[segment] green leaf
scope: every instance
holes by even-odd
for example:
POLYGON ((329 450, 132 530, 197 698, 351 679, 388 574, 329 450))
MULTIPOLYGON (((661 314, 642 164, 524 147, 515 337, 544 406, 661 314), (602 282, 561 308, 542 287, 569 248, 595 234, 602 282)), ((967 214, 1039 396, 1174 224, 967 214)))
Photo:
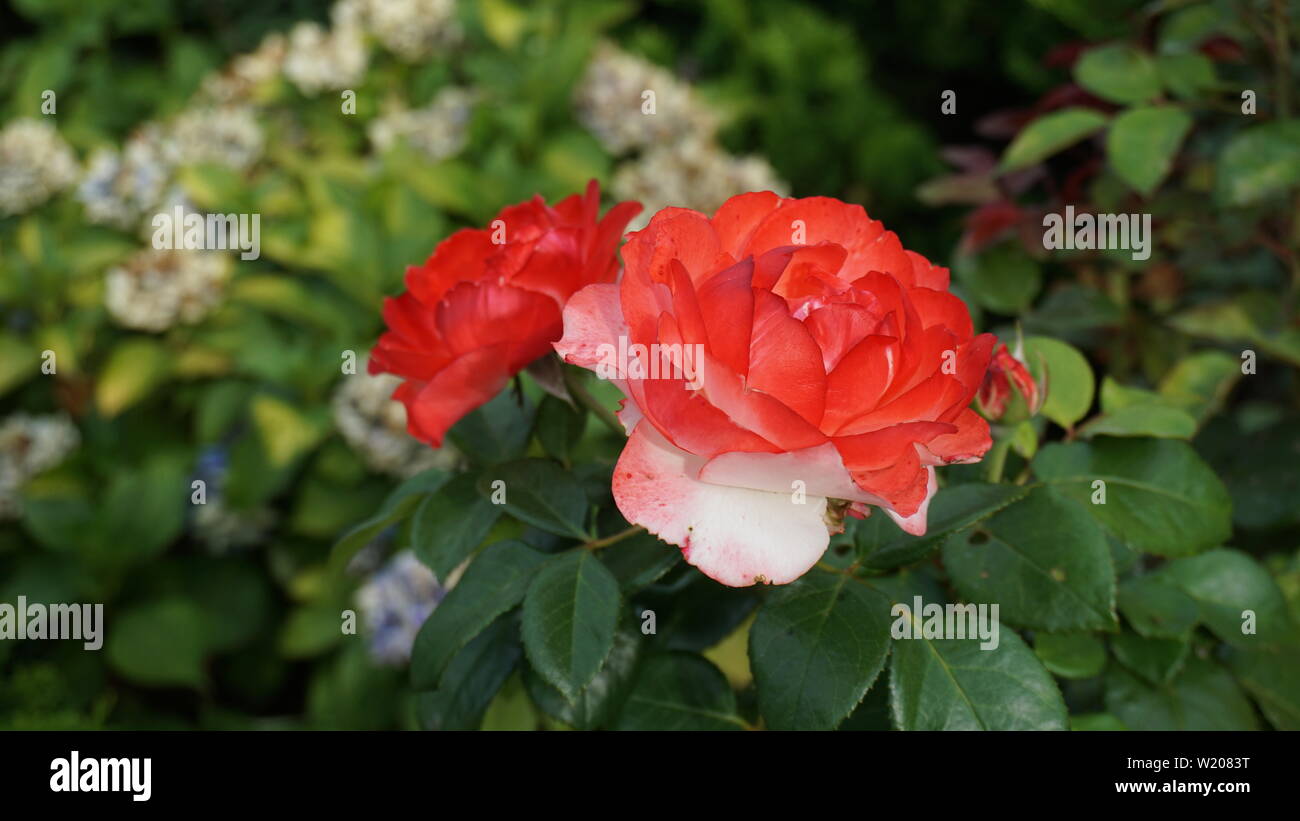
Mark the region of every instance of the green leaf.
POLYGON ((1196 420, 1188 413, 1178 408, 1156 403, 1129 405, 1106 413, 1093 419, 1080 429, 1079 436, 1086 438, 1103 435, 1122 437, 1150 437, 1176 439, 1189 439, 1196 433, 1196 420))
POLYGON ((114 669, 133 682, 149 686, 200 686, 203 678, 202 667, 205 643, 205 632, 202 613, 197 605, 185 598, 165 598, 136 605, 113 619, 106 643, 107 658, 114 669))
POLYGON ((479 465, 495 464, 521 455, 531 434, 533 409, 527 398, 506 389, 488 402, 460 419, 449 431, 448 435, 457 447, 479 465))
POLYGON ((1148 638, 1125 632, 1111 638, 1111 648, 1117 660, 1126 667, 1153 685, 1162 685, 1167 683, 1181 670, 1189 655, 1191 641, 1187 638, 1148 638))
POLYGON ((1215 198, 1221 205, 1238 206, 1253 205, 1283 192, 1300 182, 1300 118, 1251 126, 1234 136, 1220 154, 1215 198))
POLYGON ((905 639, 894 641, 890 680, 892 714, 895 725, 901 730, 1061 730, 1067 727, 1067 710, 1054 681, 1022 639, 1011 630, 1002 630, 996 649, 983 650, 980 639, 905 639))
POLYGON ((1220 545, 1231 532, 1231 502, 1221 481, 1185 442, 1165 439, 1123 439, 1103 438, 1087 443, 1050 444, 1039 451, 1032 464, 1037 475, 1080 503, 1120 541, 1138 551, 1167 556, 1185 556, 1220 545), (1100 499, 1104 489, 1104 503, 1093 504, 1093 497, 1100 499), (1099 479, 1105 485, 1093 487, 1099 479))
POLYGON ((523 459, 501 465, 483 472, 479 480, 479 492, 490 499, 493 494, 495 481, 504 481, 505 508, 508 513, 523 521, 547 532, 584 541, 592 539, 585 526, 588 504, 587 497, 581 485, 571 472, 566 471, 555 462, 545 459, 523 459))
POLYGON ((356 553, 388 527, 406 518, 414 512, 427 494, 436 492, 450 478, 448 474, 438 469, 431 469, 422 472, 404 481, 387 497, 379 510, 371 517, 353 527, 336 542, 330 554, 330 566, 335 571, 340 573, 356 553))
POLYGON ((539 567, 549 558, 520 542, 506 541, 491 545, 476 557, 457 584, 438 605, 420 629, 413 646, 411 669, 412 685, 418 690, 436 689, 449 662, 463 647, 503 613, 513 608, 522 600, 539 567))
POLYGON ((617 580, 588 549, 569 550, 552 560, 539 571, 528 588, 523 607, 523 638, 529 661, 533 668, 568 698, 573 699, 591 682, 611 651, 620 608, 620 597, 617 580))
POLYGON ((792 583, 774 590, 760 610, 750 631, 749 652, 762 714, 773 729, 833 729, 852 711, 881 672, 889 651, 890 605, 888 597, 846 575, 814 570, 792 583))
MULTIPOLYGON (((893 536, 864 557, 864 566, 871 569, 884 570, 922 560, 939 547, 950 537, 985 520, 1029 493, 1029 488, 1012 485, 981 483, 968 483, 941 488, 932 500, 928 515, 929 523, 926 535, 919 538, 904 533, 896 527, 888 527, 893 536)), ((877 519, 888 520, 877 511, 865 523, 877 519)), ((882 520, 880 528, 887 527, 882 520)))
POLYGON ((618 581, 621 589, 626 593, 634 592, 656 581, 679 564, 682 558, 681 550, 675 546, 667 544, 652 534, 645 533, 627 538, 608 549, 600 550, 600 558, 610 570, 618 581))
POLYGON ((694 653, 673 652, 651 656, 642 663, 632 690, 615 723, 614 730, 742 730, 745 725, 736 713, 736 698, 724 675, 710 662, 694 653))
POLYGON ((1007 242, 982 251, 976 255, 959 257, 953 265, 959 279, 977 303, 988 310, 1007 315, 1015 315, 1027 310, 1041 288, 1041 273, 1038 263, 1023 250, 1018 243, 1007 242))
POLYGON ((509 614, 496 619, 455 655, 447 667, 436 690, 417 694, 417 709, 423 728, 430 730, 471 730, 478 729, 491 702, 517 665, 522 654, 517 619, 509 614))
POLYGON ((1122 113, 1113 121, 1107 136, 1107 158, 1117 174, 1137 192, 1148 197, 1152 194, 1169 173, 1178 150, 1192 125, 1192 118, 1181 109, 1166 106, 1133 108, 1122 113))
POLYGON ((1155 574, 1128 579, 1120 585, 1117 599, 1120 611, 1133 629, 1140 635, 1152 638, 1177 638, 1187 636, 1198 622, 1197 602, 1176 586, 1155 574))
POLYGON ((1081 715, 1072 715, 1070 719, 1070 730, 1075 731, 1127 731, 1129 728, 1115 716, 1109 713, 1092 713, 1081 715))
POLYGON ((1300 730, 1300 655, 1294 647, 1252 645, 1244 648, 1234 648, 1227 656, 1227 664, 1240 684, 1252 695, 1267 719, 1278 730, 1300 730))
POLYGON ((478 477, 472 473, 462 473, 454 477, 435 492, 426 496, 416 509, 412 520, 411 543, 418 558, 432 569, 437 578, 445 579, 482 543, 500 515, 502 508, 481 495, 477 488, 478 477))
POLYGON ((1095 378, 1087 360, 1079 351, 1069 344, 1049 337, 1033 336, 1025 339, 1025 355, 1031 374, 1040 385, 1048 385, 1040 413, 1068 430, 1087 413, 1092 404, 1095 390, 1095 378))
POLYGON ((33 346, 12 335, 0 333, 0 397, 38 370, 41 360, 33 346))
POLYGON ((1087 632, 1069 632, 1065 633, 1038 633, 1035 637, 1034 651, 1049 672, 1064 678, 1083 679, 1099 675, 1106 663, 1106 648, 1099 638, 1087 632))
POLYGON ((1194 417, 1199 425, 1219 409, 1229 392, 1242 375, 1240 360, 1220 351, 1201 351, 1181 359, 1159 382, 1158 391, 1163 400, 1179 407, 1194 417))
POLYGON ((1072 107, 1044 115, 1031 123, 1018 134, 1008 148, 998 169, 1003 173, 1015 171, 1034 165, 1103 128, 1107 122, 1107 116, 1091 109, 1072 107))
POLYGON ((1192 655, 1181 672, 1170 683, 1158 686, 1150 685, 1118 665, 1112 665, 1106 676, 1105 702, 1108 710, 1133 730, 1256 730, 1258 725, 1253 708, 1227 671, 1215 664, 1192 655))
POLYGON ((588 685, 571 701, 530 667, 525 669, 524 680, 529 693, 535 703, 549 716, 569 726, 583 730, 591 730, 607 727, 618 713, 630 691, 645 640, 637 630, 623 629, 616 633, 613 647, 604 665, 588 685))
POLYGON ((151 339, 131 338, 120 343, 113 349, 95 386, 95 402, 98 409, 104 416, 113 417, 140 401, 166 379, 173 360, 161 344, 151 339))
POLYGON ((1192 52, 1179 54, 1162 54, 1156 58, 1158 72, 1164 85, 1177 97, 1184 100, 1196 100, 1204 93, 1214 88, 1218 82, 1213 62, 1204 53, 1192 52))
POLYGON ((1157 96, 1162 89, 1155 61, 1146 53, 1128 44, 1113 44, 1091 49, 1083 54, 1076 64, 1074 70, 1075 79, 1081 86, 1108 101, 1124 104, 1137 104, 1146 102, 1157 96))
POLYGON ((580 439, 586 427, 587 417, 585 409, 576 409, 553 395, 547 395, 539 404, 537 423, 537 437, 545 452, 565 465, 570 465, 572 458, 572 451, 580 439))
POLYGON ((944 564, 956 588, 968 602, 998 602, 1002 619, 1014 625, 1046 630, 1107 629, 1114 627, 1115 575, 1107 542, 1101 528, 1080 505, 1049 487, 1040 487, 981 524, 944 543, 944 564))
POLYGON ((1180 588, 1197 602, 1202 620, 1221 639, 1230 644, 1248 646, 1260 643, 1287 643, 1297 638, 1283 594, 1265 568, 1249 556, 1236 550, 1216 549, 1199 555, 1170 562, 1162 571, 1162 575, 1180 588), (1254 612, 1255 630, 1254 634, 1243 633, 1246 611, 1254 612))

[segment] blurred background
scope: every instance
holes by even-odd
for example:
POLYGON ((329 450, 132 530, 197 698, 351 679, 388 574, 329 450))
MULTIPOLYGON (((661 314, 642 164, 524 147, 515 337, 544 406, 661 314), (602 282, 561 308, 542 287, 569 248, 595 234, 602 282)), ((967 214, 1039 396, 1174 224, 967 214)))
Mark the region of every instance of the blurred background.
MULTIPOLYGON (((1300 413, 1297 409, 1300 135, 1294 113, 1300 14, 1294 2, 1072 0, 881 2, 555 0, 5 0, 0 14, 0 601, 101 602, 109 622, 104 649, 86 653, 78 642, 0 642, 0 728, 413 728, 404 664, 415 632, 445 589, 406 549, 409 534, 375 526, 377 512, 397 484, 427 468, 455 466, 454 448, 434 452, 407 437, 391 379, 365 376, 365 354, 382 330, 381 300, 400 291, 403 273, 457 227, 486 225, 500 207, 539 193, 553 201, 598 178, 610 198, 681 206, 710 212, 734 193, 765 189, 857 201, 914 249, 947 266, 984 327, 1012 341, 1016 326, 1075 344, 1105 377, 1096 403, 1119 434, 1189 437, 1225 478, 1235 499, 1236 545, 1261 556, 1300 614, 1300 413), (1157 236, 1152 259, 1135 263, 1127 252, 1045 254, 1041 215, 1069 203, 1082 209, 1153 213, 1157 236), (1072 107, 1113 116, 1156 98, 1190 115, 1171 145, 1115 145, 1096 134, 1027 132, 1043 116, 1072 107), (174 209, 260 215, 260 257, 247 261, 228 251, 155 251, 152 215, 174 209), (370 541, 345 575, 328 572, 330 546, 349 531, 370 541), (1240 352, 1257 351, 1260 375, 1242 379, 1240 352), (1161 431, 1121 409, 1158 407, 1161 431), (655 91, 655 114, 642 115, 643 90, 655 91), (346 610, 357 613, 356 636, 340 626, 346 610)), ((505 696, 485 726, 528 726, 505 696)))

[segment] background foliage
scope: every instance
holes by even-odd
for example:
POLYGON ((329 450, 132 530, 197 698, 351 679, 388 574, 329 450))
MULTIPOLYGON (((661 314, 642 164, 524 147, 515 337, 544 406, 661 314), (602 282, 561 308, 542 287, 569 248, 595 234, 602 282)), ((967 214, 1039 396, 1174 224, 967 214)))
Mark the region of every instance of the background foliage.
MULTIPOLYGON (((72 642, 0 642, 0 727, 505 728, 1300 728, 1300 390, 1297 62, 1298 4, 1255 0, 1149 3, 1073 0, 919 3, 798 3, 791 0, 538 3, 462 0, 453 11, 462 37, 417 60, 378 46, 355 83, 357 115, 341 117, 337 88, 312 93, 277 75, 247 91, 261 139, 256 160, 241 166, 190 157, 171 168, 181 197, 204 211, 262 213, 262 258, 237 264, 216 305, 197 321, 154 330, 123 326, 106 307, 106 275, 146 244, 134 229, 93 223, 74 187, 0 218, 0 421, 63 413, 80 441, 60 463, 20 473, 21 424, 1 444, 17 509, 0 527, 0 600, 103 601, 109 620, 105 649, 89 654, 72 642), (831 195, 862 203, 911 247, 954 266, 956 289, 1005 342, 1024 330, 1026 362, 1050 387, 1040 415, 1014 400, 984 465, 948 469, 924 539, 903 536, 881 515, 853 525, 809 576, 783 589, 724 589, 680 562, 678 551, 642 534, 593 550, 574 547, 626 530, 607 492, 619 441, 594 420, 544 393, 530 376, 452 431, 458 452, 423 470, 382 461, 342 430, 340 352, 365 352, 381 330, 380 302, 443 236, 537 192, 551 199, 635 173, 652 148, 611 148, 573 99, 603 39, 672 71, 719 122, 717 144, 672 151, 717 170, 752 153, 792 195, 831 195), (928 601, 999 601, 1005 628, 996 652, 959 640, 890 641, 889 604, 917 595, 928 601), (1041 217, 1065 206, 1154 216, 1153 253, 1043 251, 1041 217), (447 88, 469 88, 477 101, 431 152, 408 139, 381 146, 367 128, 391 111, 435 105, 447 88), (424 578, 391 557, 408 548, 443 581, 477 553, 455 586, 360 606, 385 578, 424 578), (226 516, 219 534, 188 504, 192 479, 205 478, 226 516), (385 641, 410 641, 430 601, 440 600, 416 638, 409 666, 387 657, 385 641), (355 607, 384 622, 344 635, 339 613, 355 607), (512 494, 504 512, 484 501, 489 480, 506 476, 512 494), (40 351, 56 351, 58 374, 40 373, 40 351), (1241 611, 1257 613, 1258 634, 1242 635, 1241 611), (643 609, 657 613, 656 635, 640 633, 643 609), (1095 478, 1107 481, 1107 505, 1091 503, 1095 478), (957 91, 955 115, 939 109, 945 89, 957 91), (1244 89, 1256 92, 1258 113, 1242 114, 1244 89), (1241 373, 1245 349, 1259 356, 1254 374, 1241 373)), ((206 77, 304 19, 330 25, 328 3, 14 1, 0 8, 2 117, 52 120, 83 166, 96 148, 122 145, 145 122, 172 123, 205 104, 206 77), (40 114, 43 90, 57 92, 57 116, 40 114)), ((752 169, 723 173, 713 187, 741 186, 752 169)))

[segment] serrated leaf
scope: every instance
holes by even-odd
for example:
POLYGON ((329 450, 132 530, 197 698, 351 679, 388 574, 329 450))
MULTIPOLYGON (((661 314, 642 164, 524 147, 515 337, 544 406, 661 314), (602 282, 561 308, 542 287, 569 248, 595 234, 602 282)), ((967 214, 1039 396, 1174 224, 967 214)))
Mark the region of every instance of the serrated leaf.
MULTIPOLYGON (((1029 493, 1029 488, 1011 485, 980 483, 967 483, 941 488, 932 500, 928 516, 929 521, 926 535, 919 538, 904 533, 895 526, 881 522, 879 528, 890 531, 891 537, 863 557, 864 567, 882 570, 919 561, 938 548, 952 535, 974 526, 1029 493)), ((887 518, 875 512, 867 521, 887 518)))
POLYGON ((1197 602, 1202 620, 1221 639, 1231 644, 1249 646, 1261 643, 1287 643, 1296 640, 1295 626, 1292 622, 1283 594, 1265 568, 1248 555, 1234 550, 1218 549, 1196 556, 1179 559, 1162 568, 1161 577, 1175 584, 1197 602), (1244 633, 1246 610, 1254 614, 1254 633, 1244 633))
POLYGON ((890 601, 885 595, 845 575, 814 570, 798 580, 770 593, 750 631, 750 661, 758 691, 760 710, 772 729, 834 729, 853 709, 879 675, 889 651, 890 601))
POLYGON ((626 627, 616 633, 613 647, 604 665, 588 685, 571 701, 530 667, 525 669, 524 682, 533 701, 549 716, 576 729, 589 730, 607 727, 620 710, 630 691, 645 640, 638 631, 626 627))
POLYGON ((1182 668, 1190 653, 1190 640, 1186 638, 1148 638, 1132 633, 1125 632, 1111 638, 1111 650, 1119 662, 1152 685, 1162 685, 1170 681, 1182 668))
POLYGON ((435 492, 426 496, 414 512, 411 529, 411 543, 418 558, 432 569, 437 578, 444 579, 482 543, 502 512, 502 507, 494 504, 477 491, 477 475, 470 473, 458 474, 435 492))
POLYGON ((523 610, 523 637, 530 664, 545 680, 572 700, 593 680, 611 650, 620 609, 620 595, 617 580, 588 549, 574 549, 556 557, 537 572, 525 596, 523 610))
POLYGON ((1174 638, 1188 635, 1198 620, 1197 603, 1181 589, 1157 576, 1139 576, 1125 581, 1119 588, 1117 600, 1120 611, 1133 629, 1140 635, 1152 638, 1174 638))
POLYGON ((1100 438, 1088 443, 1051 444, 1041 449, 1032 464, 1038 477, 1079 502, 1117 538, 1136 550, 1168 556, 1190 555, 1220 545, 1231 531, 1231 502, 1221 481, 1185 442, 1165 439, 1126 439, 1100 438), (1093 504, 1092 499, 1104 486, 1093 487, 1094 481, 1104 481, 1105 503, 1093 504))
POLYGON ((550 460, 542 459, 524 459, 499 465, 483 472, 479 479, 479 492, 488 498, 492 497, 497 481, 504 482, 505 510, 517 518, 547 532, 584 541, 592 539, 586 528, 588 499, 579 481, 569 472, 550 460))
POLYGON ((944 543, 944 564, 954 585, 968 602, 999 603, 1001 619, 1013 625, 1055 631, 1111 628, 1114 624, 1115 574, 1105 536, 1099 525, 1074 501, 1047 487, 1038 487, 985 522, 944 543))
POLYGON ((374 515, 352 527, 335 543, 330 555, 330 567, 336 572, 340 572, 358 551, 385 529, 410 515, 429 493, 435 492, 451 477, 446 472, 436 469, 429 469, 409 478, 392 491, 374 515))
POLYGON ((448 664, 457 652, 503 613, 515 607, 523 598, 538 569, 549 557, 520 542, 506 541, 491 545, 476 557, 457 584, 434 610, 418 632, 412 651, 411 674, 413 687, 418 690, 436 690, 448 664))
POLYGON ((496 619, 454 656, 442 676, 439 687, 435 690, 417 694, 417 710, 422 726, 429 730, 471 730, 478 729, 491 702, 517 665, 522 655, 517 619, 509 614, 496 619))
POLYGON ((1253 730, 1259 727, 1253 708, 1226 670, 1211 662, 1204 661, 1192 655, 1183 669, 1168 685, 1152 686, 1120 666, 1112 665, 1106 676, 1105 701, 1108 710, 1133 730, 1253 730))
POLYGON ((695 654, 677 651, 648 657, 640 666, 633 688, 613 727, 622 730, 742 730, 745 725, 736 713, 736 699, 723 674, 707 660, 695 654))
POLYGON ((894 641, 890 678, 891 710, 895 726, 903 730, 1061 730, 1067 728, 1067 710, 1054 681, 1022 639, 1011 630, 1002 630, 997 649, 983 650, 980 639, 907 639, 894 641))

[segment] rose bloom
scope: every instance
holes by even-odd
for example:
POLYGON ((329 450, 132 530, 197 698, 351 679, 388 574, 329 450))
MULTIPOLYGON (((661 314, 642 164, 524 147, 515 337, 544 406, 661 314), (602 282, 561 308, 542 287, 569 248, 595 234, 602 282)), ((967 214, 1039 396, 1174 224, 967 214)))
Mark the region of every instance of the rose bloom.
POLYGON ((617 248, 628 222, 642 209, 638 203, 626 202, 614 206, 599 220, 599 186, 592 180, 583 196, 574 195, 549 208, 540 197, 503 209, 487 229, 461 229, 439 244, 423 265, 407 268, 405 294, 385 300, 383 315, 388 328, 370 354, 369 373, 393 373, 404 379, 392 395, 406 407, 408 432, 437 448, 448 430, 459 418, 493 398, 519 370, 551 351, 551 344, 562 336, 562 306, 575 291, 593 283, 612 283, 618 272, 617 248))
POLYGON ((784 199, 766 191, 733 197, 712 217, 673 207, 657 213, 646 229, 631 235, 623 250, 624 272, 620 283, 591 285, 575 294, 564 311, 564 338, 554 346, 571 363, 607 372, 610 350, 679 350, 704 353, 697 368, 627 367, 614 380, 627 397, 619 416, 630 436, 613 474, 613 497, 626 518, 682 549, 687 560, 715 580, 732 586, 793 581, 818 561, 846 514, 862 517, 878 506, 909 534, 925 533, 927 507, 936 490, 934 465, 977 462, 991 445, 988 424, 968 406, 985 377, 995 339, 991 334, 974 335, 967 306, 948 291, 949 271, 908 250, 860 207, 829 198, 784 199))

